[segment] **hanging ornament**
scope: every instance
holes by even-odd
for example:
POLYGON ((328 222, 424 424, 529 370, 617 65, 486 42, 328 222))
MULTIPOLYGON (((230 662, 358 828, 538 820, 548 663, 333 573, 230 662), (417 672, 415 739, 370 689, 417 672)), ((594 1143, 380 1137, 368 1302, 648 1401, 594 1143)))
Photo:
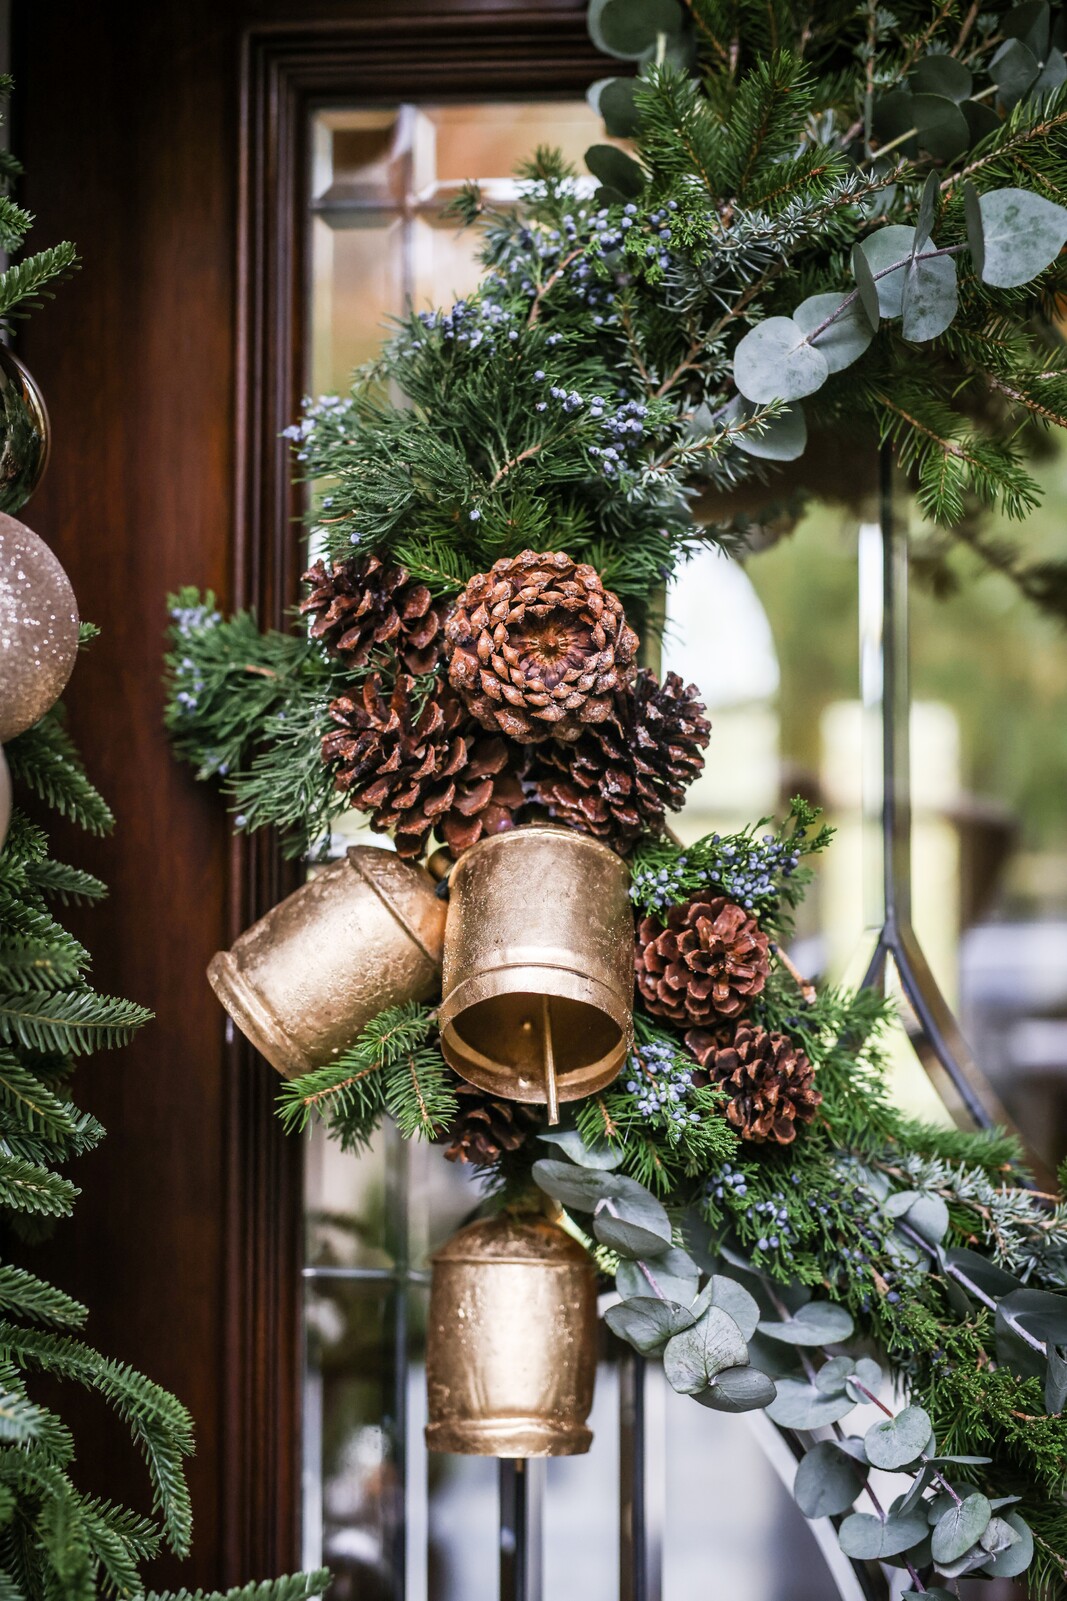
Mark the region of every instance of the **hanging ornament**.
POLYGON ((2 748, 0 748, 0 848, 2 848, 9 828, 12 810, 12 789, 9 769, 2 748))
POLYGON ((515 1100, 547 1103, 550 1123, 558 1120, 558 1103, 587 1096, 614 1080, 628 1052, 632 1030, 634 936, 626 866, 616 854, 594 839, 555 825, 533 824, 482 840, 463 855, 451 875, 444 950, 443 999, 439 1016, 443 1054, 456 1072, 477 1086, 515 1100))
POLYGON ((42 395, 30 373, 6 346, 0 345, 0 511, 9 514, 17 512, 31 496, 46 468, 50 446, 50 432, 47 412, 42 395))
POLYGON ((439 976, 446 909, 429 874, 384 849, 357 845, 293 893, 240 936, 230 951, 215 954, 207 975, 221 1003, 256 1049, 284 1076, 291 1079, 329 1062, 353 1041, 365 1024, 385 1008, 434 994, 439 976))
POLYGON ((583 1454, 593 1437, 586 1423, 592 1405, 596 1368, 597 1329, 595 1272, 587 1252, 558 1226, 538 1217, 517 1218, 506 1213, 467 1225, 434 1255, 426 1351, 428 1398, 427 1446, 433 1451, 521 1458, 583 1454))
POLYGON ((0 512, 0 743, 5 743, 33 726, 58 701, 72 670, 78 647, 79 620, 75 598, 68 577, 50 548, 24 524, 0 512))

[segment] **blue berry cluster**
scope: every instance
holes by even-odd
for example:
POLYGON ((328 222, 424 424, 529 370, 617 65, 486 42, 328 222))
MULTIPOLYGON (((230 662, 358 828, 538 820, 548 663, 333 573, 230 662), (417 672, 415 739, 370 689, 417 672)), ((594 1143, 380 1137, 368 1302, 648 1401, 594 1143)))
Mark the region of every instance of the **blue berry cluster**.
MULTIPOLYGON (((636 205, 629 203, 623 209, 622 215, 617 222, 613 221, 607 207, 598 211, 593 219, 595 235, 594 252, 601 257, 607 257, 621 248, 626 237, 634 229, 638 211, 636 205)), ((651 214, 647 219, 649 236, 644 249, 646 258, 666 270, 672 259, 667 248, 672 238, 670 214, 677 210, 677 203, 670 200, 665 208, 651 214)))
MULTIPOLYGON (((766 834, 758 842, 754 837, 740 836, 723 844, 711 866, 708 877, 711 886, 748 910, 777 900, 780 881, 790 877, 800 863, 800 853, 791 841, 766 834)), ((714 835, 711 843, 719 845, 719 837, 714 835)))
POLYGON ((316 399, 306 395, 303 400, 301 420, 283 429, 281 435, 301 447, 296 451, 296 459, 301 462, 308 462, 312 442, 320 442, 329 432, 339 437, 344 435, 347 425, 347 419, 353 408, 354 402, 351 396, 325 395, 316 399))
MULTIPOLYGON (((460 299, 447 311, 425 311, 418 313, 418 319, 427 332, 437 332, 444 341, 475 350, 484 344, 488 355, 496 354, 497 336, 503 335, 513 343, 519 337, 512 313, 488 292, 472 300, 460 299)), ((423 346, 422 340, 414 340, 409 348, 419 351, 423 346)))
POLYGON ((686 875, 686 857, 682 854, 671 867, 644 867, 636 866, 633 870, 629 894, 632 901, 660 913, 666 912, 672 906, 688 899, 693 891, 686 875))
POLYGON ((667 1126, 679 1129, 686 1124, 697 1124, 701 1121, 699 1113, 686 1107, 685 1102, 692 1085, 693 1062, 683 1057, 666 1041, 654 1041, 635 1050, 629 1061, 630 1074, 625 1087, 635 1098, 638 1111, 645 1117, 661 1119, 667 1126))
POLYGON ((736 1169, 729 1163, 724 1163, 717 1173, 708 1180, 706 1187, 707 1197, 720 1201, 727 1199, 744 1199, 747 1195, 747 1176, 743 1171, 736 1169))

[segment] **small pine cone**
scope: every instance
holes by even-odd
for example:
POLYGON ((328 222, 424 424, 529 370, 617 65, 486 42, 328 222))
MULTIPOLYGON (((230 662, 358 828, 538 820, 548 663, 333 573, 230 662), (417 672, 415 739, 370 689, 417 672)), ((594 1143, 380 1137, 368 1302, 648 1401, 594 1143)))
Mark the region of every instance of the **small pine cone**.
POLYGON ((577 739, 588 725, 602 723, 612 714, 614 694, 632 681, 638 639, 626 622, 619 598, 605 588, 595 570, 560 553, 527 552, 497 561, 489 573, 472 577, 445 624, 445 648, 451 683, 463 696, 473 716, 487 728, 524 743, 577 739))
POLYGON ((442 627, 443 605, 434 603, 427 585, 410 582, 405 568, 386 565, 374 555, 334 563, 331 571, 320 559, 302 577, 312 590, 300 606, 301 613, 312 617, 309 634, 352 669, 365 666, 375 646, 387 646, 397 654, 405 670, 416 676, 432 671, 439 659, 443 640, 442 627))
POLYGON ((488 738, 445 684, 419 706, 413 699, 415 681, 400 674, 391 693, 384 689, 380 675, 371 674, 356 695, 339 697, 328 708, 335 726, 322 740, 322 759, 335 771, 335 783, 355 808, 369 812, 374 830, 393 833, 398 854, 408 857, 423 853, 430 830, 436 827, 455 854, 486 833, 496 833, 514 825, 525 797, 503 740, 488 738))
POLYGON ((490 1166, 499 1161, 503 1153, 518 1150, 529 1135, 543 1123, 541 1110, 525 1103, 511 1101, 494 1095, 457 1078, 453 1087, 459 1104, 458 1112, 445 1136, 449 1143, 444 1154, 448 1160, 478 1166, 490 1166))
POLYGON ((534 797, 565 825, 601 839, 624 855, 642 834, 662 832, 666 808, 678 809, 683 803, 685 788, 703 767, 702 751, 711 733, 695 688, 684 689, 678 676, 670 673, 662 686, 649 671, 640 672, 632 694, 616 696, 613 717, 589 728, 571 744, 552 742, 539 745, 527 775, 534 797))
POLYGON ((649 1012, 678 1024, 715 1025, 720 1018, 734 1018, 763 990, 770 967, 769 941, 753 917, 723 896, 709 900, 696 900, 669 909, 666 925, 650 915, 641 920, 637 932, 636 978, 638 990, 649 1012))
POLYGON ((743 1139, 758 1143, 790 1144, 794 1140, 797 1125, 810 1124, 823 1097, 814 1084, 814 1068, 804 1052, 785 1035, 768 1033, 762 1027, 739 1023, 729 1044, 701 1030, 690 1030, 685 1037, 686 1044, 713 1082, 722 1086, 731 1097, 726 1108, 728 1121, 737 1129, 743 1139))

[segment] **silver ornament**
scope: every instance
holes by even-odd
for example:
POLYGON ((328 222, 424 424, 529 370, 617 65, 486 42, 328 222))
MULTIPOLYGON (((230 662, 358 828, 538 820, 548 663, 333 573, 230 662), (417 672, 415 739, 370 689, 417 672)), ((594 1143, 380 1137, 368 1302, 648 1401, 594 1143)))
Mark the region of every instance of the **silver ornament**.
POLYGON ((30 373, 5 345, 0 344, 0 512, 14 514, 25 504, 43 475, 49 455, 50 433, 47 411, 40 391, 30 373))
POLYGON ((77 651, 79 621, 74 593, 64 569, 47 545, 25 525, 0 512, 0 743, 5 743, 35 724, 59 698, 71 673, 77 651))

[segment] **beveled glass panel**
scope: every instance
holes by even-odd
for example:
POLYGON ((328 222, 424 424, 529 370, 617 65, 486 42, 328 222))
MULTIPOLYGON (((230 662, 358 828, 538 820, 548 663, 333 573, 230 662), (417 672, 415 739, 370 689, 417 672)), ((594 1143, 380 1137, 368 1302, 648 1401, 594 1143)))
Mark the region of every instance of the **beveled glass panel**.
POLYGON ((401 309, 406 291, 404 272, 404 229, 400 218, 376 211, 357 214, 342 228, 318 215, 312 219, 312 291, 313 295, 311 389, 316 394, 348 389, 354 369, 377 356, 387 331, 387 319, 401 309))
POLYGON ((355 1157, 329 1138, 322 1124, 316 1124, 308 1135, 305 1157, 305 1260, 310 1267, 343 1268, 390 1268, 393 1258, 387 1224, 389 1135, 380 1129, 367 1149, 355 1157))

